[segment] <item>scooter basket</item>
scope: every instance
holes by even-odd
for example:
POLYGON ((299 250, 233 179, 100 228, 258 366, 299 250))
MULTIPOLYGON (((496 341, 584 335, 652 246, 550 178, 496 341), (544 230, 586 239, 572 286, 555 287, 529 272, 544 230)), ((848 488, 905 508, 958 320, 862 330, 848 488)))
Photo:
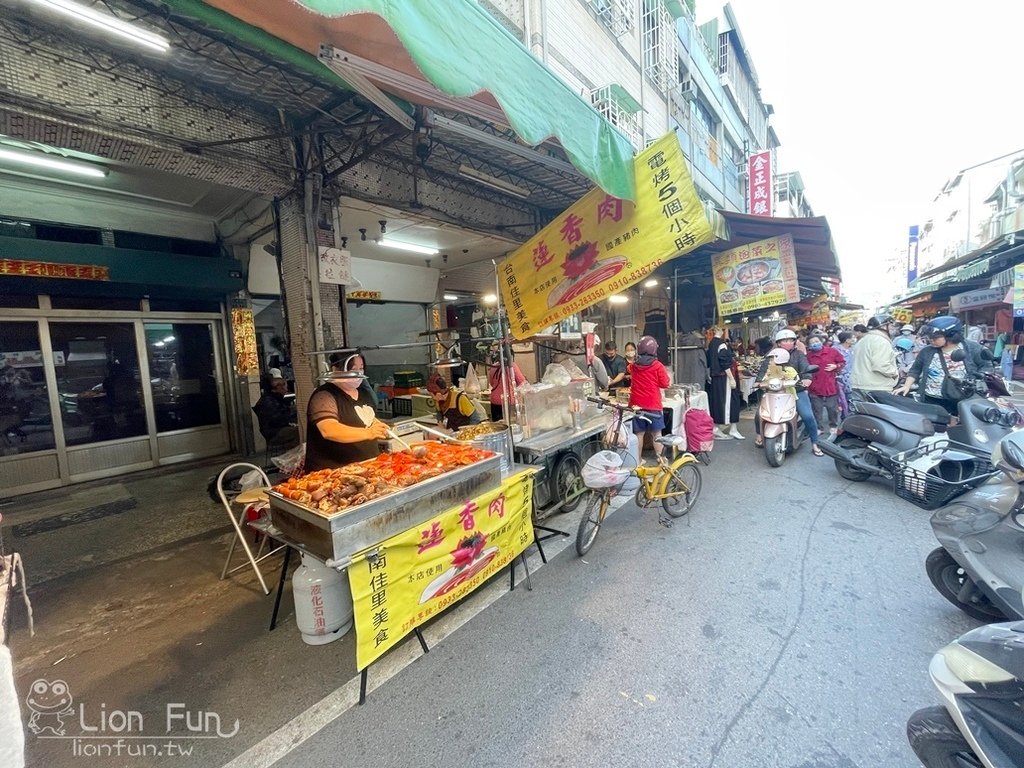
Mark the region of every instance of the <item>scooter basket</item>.
POLYGON ((987 453, 971 446, 950 442, 940 442, 914 449, 903 454, 901 460, 895 462, 894 487, 896 495, 926 510, 935 510, 962 494, 986 481, 996 473, 987 453), (930 465, 922 468, 920 460, 930 458, 934 461, 930 465))

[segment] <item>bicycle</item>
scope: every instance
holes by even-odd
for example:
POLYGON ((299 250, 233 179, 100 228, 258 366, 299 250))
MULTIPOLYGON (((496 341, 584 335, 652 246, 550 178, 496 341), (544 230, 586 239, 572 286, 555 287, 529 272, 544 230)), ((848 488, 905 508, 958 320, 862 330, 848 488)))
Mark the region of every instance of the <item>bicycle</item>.
MULTIPOLYGON (((583 472, 584 481, 591 491, 586 503, 577 533, 576 550, 579 556, 585 555, 593 545, 612 499, 630 476, 637 476, 641 482, 634 500, 644 509, 659 500, 668 519, 659 515, 659 522, 667 527, 671 527, 673 518, 681 518, 691 510, 699 497, 702 483, 699 461, 693 454, 686 452, 670 461, 659 453, 656 465, 623 468, 623 461, 630 456, 616 445, 624 414, 628 411, 636 418, 648 420, 638 408, 632 408, 594 398, 587 398, 602 408, 608 405, 616 411, 609 429, 605 433, 602 442, 606 450, 589 458, 583 472)), ((655 438, 659 444, 673 447, 674 456, 684 439, 677 435, 666 435, 655 438)))

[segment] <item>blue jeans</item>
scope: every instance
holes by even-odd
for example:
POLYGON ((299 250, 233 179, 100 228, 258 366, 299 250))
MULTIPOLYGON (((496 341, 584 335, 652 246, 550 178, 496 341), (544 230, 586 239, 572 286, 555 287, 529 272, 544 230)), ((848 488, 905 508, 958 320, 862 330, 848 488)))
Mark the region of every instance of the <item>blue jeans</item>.
POLYGON ((797 391, 796 407, 797 412, 811 441, 815 445, 818 443, 819 431, 809 396, 807 391, 797 391))

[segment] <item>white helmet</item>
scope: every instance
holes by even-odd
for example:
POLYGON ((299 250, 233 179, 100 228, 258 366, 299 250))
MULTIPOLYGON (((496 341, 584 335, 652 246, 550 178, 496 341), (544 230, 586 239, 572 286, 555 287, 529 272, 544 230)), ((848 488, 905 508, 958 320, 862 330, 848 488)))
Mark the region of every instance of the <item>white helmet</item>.
POLYGON ((786 365, 790 360, 790 353, 786 350, 781 348, 777 348, 770 351, 766 356, 769 359, 779 365, 786 365))
POLYGON ((774 339, 777 342, 785 340, 793 340, 797 339, 797 334, 793 331, 789 329, 784 328, 775 334, 774 339))
POLYGON ((913 334, 914 330, 914 326, 907 324, 901 327, 901 332, 913 334))

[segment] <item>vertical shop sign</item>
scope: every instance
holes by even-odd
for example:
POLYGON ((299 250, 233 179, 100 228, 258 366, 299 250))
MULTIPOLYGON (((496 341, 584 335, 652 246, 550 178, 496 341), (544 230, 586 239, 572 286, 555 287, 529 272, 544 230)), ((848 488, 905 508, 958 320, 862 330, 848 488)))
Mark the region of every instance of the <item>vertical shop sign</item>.
POLYGON ((232 331, 235 353, 235 368, 238 375, 246 376, 259 373, 259 359, 257 351, 254 317, 253 311, 249 309, 232 309, 231 314, 232 331))
POLYGON ((751 214, 769 217, 773 216, 773 203, 771 151, 767 150, 750 156, 748 160, 749 183, 748 188, 748 209, 751 214))
POLYGON ((919 225, 913 225, 909 227, 908 249, 907 254, 907 285, 908 287, 917 279, 918 271, 919 225))
POLYGON ((1014 317, 1024 317, 1024 264, 1014 266, 1013 301, 1013 313, 1014 317))
POLYGON ((686 161, 675 134, 670 132, 639 154, 634 161, 637 203, 612 197, 599 188, 591 191, 498 265, 498 276, 512 334, 516 339, 524 339, 640 281, 667 261, 689 253, 715 237, 688 171, 686 161))
POLYGON ((347 285, 352 283, 351 270, 351 257, 349 251, 337 248, 320 246, 318 250, 319 262, 319 278, 321 283, 328 284, 347 285))

